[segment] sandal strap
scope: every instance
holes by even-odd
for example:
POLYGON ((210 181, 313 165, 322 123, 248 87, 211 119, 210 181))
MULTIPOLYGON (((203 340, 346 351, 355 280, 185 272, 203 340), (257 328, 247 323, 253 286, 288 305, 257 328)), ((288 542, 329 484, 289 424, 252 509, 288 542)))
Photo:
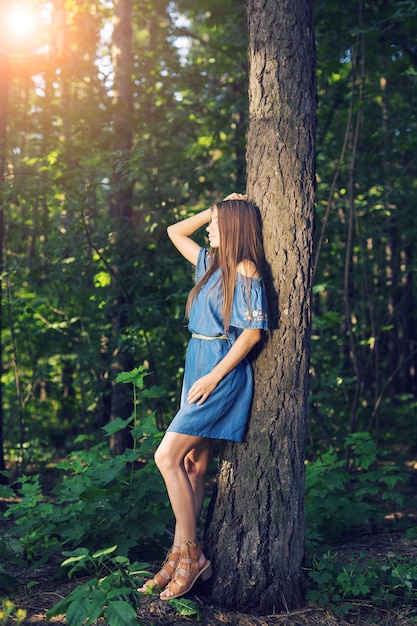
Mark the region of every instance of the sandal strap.
POLYGON ((164 561, 161 566, 161 568, 155 575, 152 581, 154 584, 160 586, 165 584, 171 580, 177 568, 179 560, 180 554, 180 550, 173 551, 173 546, 168 552, 164 561), (158 577, 162 578, 164 581, 158 581, 158 577))
POLYGON ((180 556, 180 548, 177 546, 172 546, 168 552, 164 561, 161 566, 160 570, 156 573, 152 579, 145 581, 142 588, 152 589, 154 587, 164 588, 172 579, 177 568, 180 556))
POLYGON ((183 544, 182 543, 181 553, 175 573, 167 587, 173 594, 175 597, 184 588, 189 585, 189 578, 192 576, 196 577, 199 575, 198 560, 200 557, 202 552, 199 545, 192 541, 189 540, 183 544), (193 565, 197 567, 192 568, 193 565))

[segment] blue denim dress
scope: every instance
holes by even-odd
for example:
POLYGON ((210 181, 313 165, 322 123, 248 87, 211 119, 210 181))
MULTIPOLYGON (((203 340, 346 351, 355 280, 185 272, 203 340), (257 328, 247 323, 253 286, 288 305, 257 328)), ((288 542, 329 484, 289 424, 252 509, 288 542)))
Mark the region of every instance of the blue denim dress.
MULTIPOLYGON (((210 438, 229 440, 239 442, 243 440, 253 394, 253 372, 249 361, 245 358, 228 374, 224 377, 204 403, 199 406, 187 402, 188 391, 196 380, 210 372, 224 357, 243 330, 249 328, 266 330, 268 326, 265 292, 261 278, 248 278, 238 273, 236 279, 230 325, 226 340, 222 338, 224 331, 222 312, 223 306, 221 291, 220 270, 218 270, 201 289, 191 308, 188 327, 191 333, 207 337, 220 337, 209 340, 200 337, 192 337, 187 348, 184 376, 180 408, 167 430, 174 432, 210 438)), ((199 253, 195 277, 197 283, 204 274, 210 263, 208 252, 202 248, 199 253)))

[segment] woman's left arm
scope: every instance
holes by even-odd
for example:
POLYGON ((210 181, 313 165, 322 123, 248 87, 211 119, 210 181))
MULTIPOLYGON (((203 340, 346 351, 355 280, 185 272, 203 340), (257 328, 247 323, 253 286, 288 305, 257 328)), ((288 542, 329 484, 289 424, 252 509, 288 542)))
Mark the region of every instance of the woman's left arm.
POLYGON ((229 351, 224 357, 213 369, 210 373, 197 380, 192 386, 189 391, 187 399, 190 404, 196 402, 198 406, 203 404, 221 380, 241 362, 258 342, 261 338, 261 329, 244 329, 229 351))

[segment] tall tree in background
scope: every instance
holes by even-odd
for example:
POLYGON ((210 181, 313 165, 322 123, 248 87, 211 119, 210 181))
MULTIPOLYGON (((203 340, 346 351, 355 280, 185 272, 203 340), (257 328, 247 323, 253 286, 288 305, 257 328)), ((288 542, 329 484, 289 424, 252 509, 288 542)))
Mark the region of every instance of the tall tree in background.
POLYGON ((312 4, 310 0, 261 1, 248 0, 249 50, 249 123, 247 147, 248 193, 260 208, 264 224, 265 248, 271 271, 270 297, 272 332, 255 365, 256 389, 250 422, 245 445, 226 444, 221 452, 219 472, 207 535, 210 556, 214 562, 215 574, 213 596, 223 606, 262 614, 300 607, 303 603, 304 513, 303 509, 305 432, 310 325, 310 304, 314 208, 316 97, 312 4))
MULTIPOLYGON (((0 49, 0 189, 3 190, 5 178, 6 154, 6 141, 7 121, 8 99, 9 61, 7 51, 0 49)), ((2 340, 3 318, 2 296, 3 284, 3 272, 4 268, 3 259, 3 250, 4 208, 3 201, 0 199, 0 471, 5 470, 5 464, 3 447, 4 439, 4 425, 3 394, 2 383, 1 379, 3 370, 3 344, 2 340)), ((4 477, 0 474, 0 484, 5 481, 4 477)), ((3 34, 3 29, 0 33, 3 34)), ((0 11, 0 18, 2 14, 0 11)))
MULTIPOLYGON (((129 307, 129 293, 124 287, 125 277, 122 270, 125 247, 132 225, 133 180, 125 172, 130 160, 133 138, 132 112, 133 108, 133 59, 132 0, 116 0, 114 6, 112 59, 114 70, 114 84, 113 88, 114 108, 114 153, 116 157, 112 183, 112 191, 110 199, 110 216, 114 226, 112 247, 113 251, 113 272, 112 276, 117 295, 114 301, 112 316, 113 320, 113 341, 110 345, 113 353, 112 367, 115 377, 119 372, 132 370, 132 357, 128 351, 124 351, 120 344, 120 335, 128 326, 127 312, 129 307)), ((131 407, 122 385, 116 385, 113 379, 111 399, 111 417, 126 419, 130 417, 131 407)), ((129 442, 128 432, 120 430, 112 439, 112 451, 120 454, 129 442)))

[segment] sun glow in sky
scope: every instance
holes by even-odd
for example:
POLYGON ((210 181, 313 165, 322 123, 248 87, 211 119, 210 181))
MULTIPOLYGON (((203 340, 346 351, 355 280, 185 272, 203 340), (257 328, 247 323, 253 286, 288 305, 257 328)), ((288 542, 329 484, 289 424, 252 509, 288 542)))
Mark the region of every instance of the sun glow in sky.
POLYGON ((47 44, 48 40, 51 35, 50 31, 52 4, 49 0, 43 0, 39 2, 32 0, 0 0, 0 51, 12 57, 27 57, 28 59, 34 55, 40 53, 47 44))
POLYGON ((32 33, 35 28, 35 17, 30 7, 24 4, 15 4, 14 6, 10 6, 7 22, 9 33, 9 35, 24 37, 32 33))

